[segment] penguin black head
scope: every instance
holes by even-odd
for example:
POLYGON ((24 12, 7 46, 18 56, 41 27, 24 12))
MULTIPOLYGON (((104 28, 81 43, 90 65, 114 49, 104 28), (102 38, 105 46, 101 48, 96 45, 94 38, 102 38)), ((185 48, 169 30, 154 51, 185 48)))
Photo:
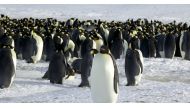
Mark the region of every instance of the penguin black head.
POLYGON ((13 49, 14 47, 15 46, 11 44, 13 44, 13 40, 11 36, 8 36, 6 33, 1 37, 0 42, 0 47, 3 48, 8 48, 13 49))
POLYGON ((100 52, 102 54, 110 54, 109 48, 107 46, 103 45, 102 47, 101 45, 100 52))

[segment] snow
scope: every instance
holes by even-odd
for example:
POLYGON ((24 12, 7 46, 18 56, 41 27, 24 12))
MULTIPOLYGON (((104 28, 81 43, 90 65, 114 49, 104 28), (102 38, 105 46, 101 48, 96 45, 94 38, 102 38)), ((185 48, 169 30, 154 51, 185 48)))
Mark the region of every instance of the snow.
MULTIPOLYGON (((120 82, 119 87, 119 95, 118 102, 129 102, 142 103, 146 102, 161 103, 190 102, 190 71, 190 61, 184 60, 180 58, 169 59, 159 58, 144 58, 144 70, 141 82, 138 86, 131 86, 127 87, 125 86, 127 82, 126 80, 124 66, 124 59, 117 60, 117 63, 119 71, 120 82)), ((139 18, 158 19, 165 22, 170 22, 174 20, 186 22, 189 22, 190 13, 189 15, 190 5, 0 5, 0 12, 15 18, 31 17, 40 18, 52 17, 56 18, 60 20, 64 20, 71 17, 77 17, 81 19, 101 19, 110 21, 113 20, 119 20, 124 21, 128 18, 139 18)), ((65 80, 63 85, 56 85, 52 84, 47 80, 40 79, 48 69, 48 62, 41 61, 35 64, 29 64, 22 60, 17 60, 16 77, 11 87, 7 89, 0 89, 0 102, 3 103, 12 102, 16 103, 29 102, 29 103, 34 102, 36 103, 41 102, 47 102, 82 103, 92 103, 90 88, 79 88, 78 86, 80 83, 80 75, 76 75, 75 80, 65 80)))
MULTIPOLYGON (((147 102, 162 103, 169 102, 167 103, 174 102, 190 102, 190 86, 189 88, 190 80, 190 75, 189 70, 190 72, 189 64, 190 66, 190 61, 183 60, 180 58, 169 59, 157 58, 150 58, 152 59, 144 58, 144 70, 141 82, 138 86, 131 86, 125 87, 126 83, 127 83, 124 70, 124 59, 117 60, 117 65, 118 65, 120 81, 119 88, 119 95, 118 102, 147 102)), ((77 87, 80 83, 80 75, 77 74, 75 80, 65 80, 63 85, 56 85, 52 84, 47 80, 40 79, 44 74, 48 68, 48 62, 41 61, 36 64, 29 64, 22 60, 17 60, 17 65, 16 76, 15 80, 12 85, 9 89, 0 89, 0 102, 30 102, 28 103, 35 102, 61 102, 68 103, 66 102, 73 103, 71 102, 78 103, 88 103, 92 102, 90 88, 81 88, 77 87)))

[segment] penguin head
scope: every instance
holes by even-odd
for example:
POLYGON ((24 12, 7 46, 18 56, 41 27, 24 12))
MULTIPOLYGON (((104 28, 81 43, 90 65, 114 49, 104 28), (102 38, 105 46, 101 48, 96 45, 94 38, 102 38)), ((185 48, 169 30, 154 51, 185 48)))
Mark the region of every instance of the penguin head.
POLYGON ((108 47, 104 45, 102 47, 101 45, 100 52, 102 54, 110 54, 110 51, 108 47))
POLYGON ((61 45, 63 43, 63 39, 59 36, 58 36, 54 38, 54 43, 57 44, 61 45))
POLYGON ((0 44, 1 48, 6 48, 13 49, 14 47, 14 41, 12 37, 13 36, 10 36, 5 33, 0 40, 0 44))

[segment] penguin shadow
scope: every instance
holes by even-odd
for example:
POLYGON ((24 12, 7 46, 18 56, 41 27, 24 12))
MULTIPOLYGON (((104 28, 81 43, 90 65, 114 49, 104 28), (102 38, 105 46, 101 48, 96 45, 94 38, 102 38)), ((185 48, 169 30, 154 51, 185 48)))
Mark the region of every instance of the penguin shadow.
POLYGON ((28 66, 24 66, 18 69, 18 67, 16 70, 22 70, 33 71, 37 71, 42 73, 47 71, 48 69, 48 67, 41 67, 43 66, 36 67, 28 66))
POLYGON ((40 80, 38 81, 31 81, 27 80, 23 81, 16 80, 15 79, 14 84, 27 85, 33 85, 31 86, 36 85, 51 86, 62 88, 77 88, 77 85, 70 84, 62 82, 64 83, 62 84, 53 84, 48 81, 50 80, 46 80, 39 78, 35 79, 31 79, 34 80, 40 80))

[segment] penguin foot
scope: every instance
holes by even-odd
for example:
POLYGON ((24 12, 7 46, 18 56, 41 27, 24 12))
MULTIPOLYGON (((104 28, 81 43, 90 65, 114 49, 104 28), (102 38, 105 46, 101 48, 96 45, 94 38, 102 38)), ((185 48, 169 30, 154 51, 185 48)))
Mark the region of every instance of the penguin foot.
POLYGON ((62 81, 57 81, 59 82, 55 81, 51 81, 50 79, 50 83, 55 84, 62 84, 62 81))
POLYGON ((48 79, 46 80, 50 79, 46 76, 48 75, 45 75, 41 78, 44 79, 48 79))
POLYGON ((27 63, 34 63, 34 61, 31 57, 28 61, 27 59, 27 63))
POLYGON ((137 86, 134 84, 127 84, 124 86, 137 86))
POLYGON ((47 71, 42 78, 43 79, 49 79, 48 71, 47 71))
POLYGON ((82 83, 77 87, 90 87, 90 84, 88 83, 82 83))

